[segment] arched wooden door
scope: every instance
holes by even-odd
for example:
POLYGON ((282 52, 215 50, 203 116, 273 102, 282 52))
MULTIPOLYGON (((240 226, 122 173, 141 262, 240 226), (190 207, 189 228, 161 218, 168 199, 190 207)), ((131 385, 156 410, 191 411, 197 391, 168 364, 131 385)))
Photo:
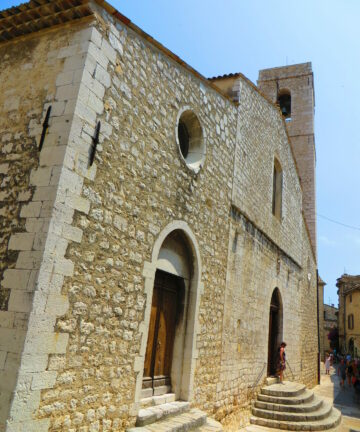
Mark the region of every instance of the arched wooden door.
POLYGON ((174 343, 176 326, 181 310, 182 299, 184 288, 184 284, 182 278, 173 275, 157 269, 155 277, 148 338, 144 367, 143 384, 143 389, 152 389, 151 394, 158 395, 171 391, 171 371, 174 343))
POLYGON ((277 371, 278 351, 279 346, 281 342, 281 338, 282 330, 281 328, 282 324, 282 310, 279 290, 276 288, 273 292, 270 305, 269 325, 268 344, 268 376, 275 375, 277 371))

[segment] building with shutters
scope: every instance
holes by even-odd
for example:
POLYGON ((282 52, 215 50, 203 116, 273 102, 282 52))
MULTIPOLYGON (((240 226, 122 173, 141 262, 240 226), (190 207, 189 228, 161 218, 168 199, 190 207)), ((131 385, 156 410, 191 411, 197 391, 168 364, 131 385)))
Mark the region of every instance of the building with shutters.
POLYGON ((359 357, 360 353, 360 275, 353 275, 343 274, 337 281, 339 300, 338 322, 339 330, 339 339, 340 351, 345 354, 349 353, 354 357, 359 357))

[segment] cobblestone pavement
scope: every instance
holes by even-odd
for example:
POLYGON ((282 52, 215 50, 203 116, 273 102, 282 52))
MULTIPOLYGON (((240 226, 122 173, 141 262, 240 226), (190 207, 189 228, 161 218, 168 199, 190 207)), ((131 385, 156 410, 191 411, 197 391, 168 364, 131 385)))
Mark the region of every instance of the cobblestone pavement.
POLYGON ((340 388, 340 378, 336 375, 334 367, 332 368, 330 376, 323 374, 321 376, 321 384, 314 389, 314 392, 325 399, 332 400, 335 407, 342 412, 343 418, 341 426, 338 428, 339 432, 360 432, 360 401, 355 400, 353 388, 346 383, 344 388, 340 388))

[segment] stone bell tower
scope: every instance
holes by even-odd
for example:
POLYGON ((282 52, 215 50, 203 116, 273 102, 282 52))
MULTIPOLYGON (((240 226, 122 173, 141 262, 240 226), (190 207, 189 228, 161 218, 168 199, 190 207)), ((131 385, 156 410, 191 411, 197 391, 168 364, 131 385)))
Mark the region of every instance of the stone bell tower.
POLYGON ((310 234, 312 245, 316 255, 316 200, 315 167, 316 158, 315 151, 314 126, 314 110, 315 104, 313 75, 311 63, 305 63, 281 67, 266 69, 259 71, 258 87, 263 94, 279 105, 285 120, 297 166, 303 191, 303 209, 305 218, 310 234))

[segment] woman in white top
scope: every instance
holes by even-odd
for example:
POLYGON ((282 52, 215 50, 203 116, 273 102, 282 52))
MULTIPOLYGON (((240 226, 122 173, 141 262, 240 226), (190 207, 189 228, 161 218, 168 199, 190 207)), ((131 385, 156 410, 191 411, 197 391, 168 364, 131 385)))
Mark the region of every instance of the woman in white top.
POLYGON ((326 374, 328 374, 329 376, 330 372, 330 356, 327 352, 326 354, 325 364, 326 374))

